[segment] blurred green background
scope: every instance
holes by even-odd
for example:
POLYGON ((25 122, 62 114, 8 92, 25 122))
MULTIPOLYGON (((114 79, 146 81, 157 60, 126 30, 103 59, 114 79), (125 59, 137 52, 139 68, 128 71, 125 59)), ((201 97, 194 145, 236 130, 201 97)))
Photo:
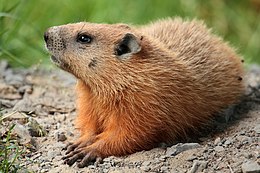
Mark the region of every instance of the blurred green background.
POLYGON ((44 48, 43 34, 46 29, 51 26, 81 21, 113 23, 121 22, 135 24, 144 24, 157 19, 172 16, 181 16, 185 18, 196 18, 204 20, 209 27, 213 28, 213 31, 228 41, 237 48, 239 53, 245 58, 247 63, 260 63, 260 0, 212 0, 208 1, 204 0, 83 0, 17 0, 0 0, 0 59, 6 59, 14 66, 22 66, 27 67, 35 64, 50 65, 49 57, 44 48))

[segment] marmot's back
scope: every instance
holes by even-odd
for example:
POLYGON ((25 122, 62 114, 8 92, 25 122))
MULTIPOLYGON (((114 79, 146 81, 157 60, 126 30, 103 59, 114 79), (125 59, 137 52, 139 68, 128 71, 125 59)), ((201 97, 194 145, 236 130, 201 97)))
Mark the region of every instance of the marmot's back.
POLYGON ((187 68, 191 71, 194 78, 194 82, 202 84, 199 92, 207 98, 212 100, 221 98, 222 101, 226 100, 227 101, 232 100, 234 95, 239 95, 244 88, 240 86, 244 83, 238 82, 244 78, 243 66, 240 59, 232 48, 219 37, 211 33, 211 31, 205 26, 203 22, 195 20, 191 21, 184 21, 179 18, 174 19, 168 19, 159 21, 143 27, 141 30, 152 37, 159 40, 164 43, 169 50, 178 55, 177 57, 183 60, 187 66, 187 68))

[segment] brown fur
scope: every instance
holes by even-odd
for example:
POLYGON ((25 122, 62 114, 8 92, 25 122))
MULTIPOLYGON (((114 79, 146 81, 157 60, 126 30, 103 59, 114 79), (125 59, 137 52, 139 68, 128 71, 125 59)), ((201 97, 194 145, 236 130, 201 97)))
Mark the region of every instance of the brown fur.
POLYGON ((184 21, 178 18, 158 21, 145 26, 135 27, 122 24, 109 25, 105 24, 79 23, 50 28, 46 33, 47 46, 54 58, 57 65, 73 74, 78 78, 77 89, 78 96, 77 105, 78 115, 75 126, 80 130, 81 135, 77 142, 69 148, 69 155, 66 159, 69 164, 78 159, 83 158, 81 166, 91 159, 98 157, 106 157, 112 155, 120 156, 132 153, 137 151, 150 149, 160 142, 170 143, 186 135, 189 130, 197 128, 205 123, 215 114, 228 106, 237 102, 244 91, 244 84, 240 79, 244 76, 241 60, 232 48, 220 38, 212 34, 203 23, 195 20, 191 21, 184 21), (139 52, 127 54, 122 60, 115 53, 115 48, 127 33, 133 34, 136 38, 136 42, 141 48, 139 52), (80 44, 74 40, 79 32, 90 34, 93 38, 92 44, 80 44), (75 157, 79 152, 89 156, 88 160, 83 157, 75 157))

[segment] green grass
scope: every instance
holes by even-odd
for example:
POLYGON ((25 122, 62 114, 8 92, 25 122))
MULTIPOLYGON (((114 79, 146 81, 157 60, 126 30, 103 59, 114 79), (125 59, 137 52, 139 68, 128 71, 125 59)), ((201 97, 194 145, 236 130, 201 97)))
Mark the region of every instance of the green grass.
MULTIPOLYGON (((15 126, 15 124, 13 124, 5 133, 4 131, 2 135, 0 132, 0 173, 13 173, 20 172, 29 173, 32 171, 26 170, 28 169, 23 166, 21 166, 21 160, 23 156, 22 156, 25 152, 25 147, 19 145, 16 139, 15 140, 12 133, 15 126)), ((1 126, 3 122, 6 117, 7 116, 3 116, 2 111, 3 113, 3 109, 0 106, 0 124, 1 126)))
POLYGON ((19 147, 16 141, 11 139, 11 133, 14 127, 14 124, 9 130, 6 136, 1 139, 0 146, 0 173, 15 173, 22 168, 20 166, 19 164, 19 160, 23 152, 19 147))
POLYGON ((12 65, 19 66, 29 66, 33 64, 40 63, 46 65, 50 64, 49 59, 44 47, 43 34, 46 29, 51 26, 74 22, 83 21, 113 23, 122 22, 136 24, 144 24, 152 20, 172 16, 180 16, 186 18, 196 18, 204 20, 208 26, 213 28, 214 32, 222 36, 233 45, 238 48, 238 52, 246 58, 247 62, 256 62, 260 63, 260 12, 259 14, 260 5, 259 1, 255 0, 248 1, 244 0, 214 0, 210 1, 200 0, 133 0, 129 1, 115 0, 89 0, 85 1, 73 0, 58 0, 54 1, 50 0, 0 0, 0 59, 8 59, 12 65))

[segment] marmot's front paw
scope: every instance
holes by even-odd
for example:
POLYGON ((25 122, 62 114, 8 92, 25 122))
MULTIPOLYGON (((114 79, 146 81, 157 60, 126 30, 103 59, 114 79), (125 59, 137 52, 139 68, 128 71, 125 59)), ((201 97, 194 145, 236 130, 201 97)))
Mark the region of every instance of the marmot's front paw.
POLYGON ((98 156, 97 152, 94 152, 94 150, 89 148, 90 145, 93 144, 95 138, 89 138, 81 137, 77 142, 68 144, 65 149, 66 150, 65 154, 66 154, 63 158, 65 163, 71 166, 72 165, 77 161, 81 161, 78 165, 79 167, 83 167, 87 165, 90 162, 96 159, 98 156))
POLYGON ((99 162, 102 160, 99 153, 95 150, 90 148, 91 147, 84 147, 80 148, 75 149, 77 150, 71 151, 66 151, 67 155, 62 158, 66 161, 63 162, 71 166, 72 165, 76 162, 79 161, 78 166, 80 168, 87 166, 89 163, 94 161, 99 162))

